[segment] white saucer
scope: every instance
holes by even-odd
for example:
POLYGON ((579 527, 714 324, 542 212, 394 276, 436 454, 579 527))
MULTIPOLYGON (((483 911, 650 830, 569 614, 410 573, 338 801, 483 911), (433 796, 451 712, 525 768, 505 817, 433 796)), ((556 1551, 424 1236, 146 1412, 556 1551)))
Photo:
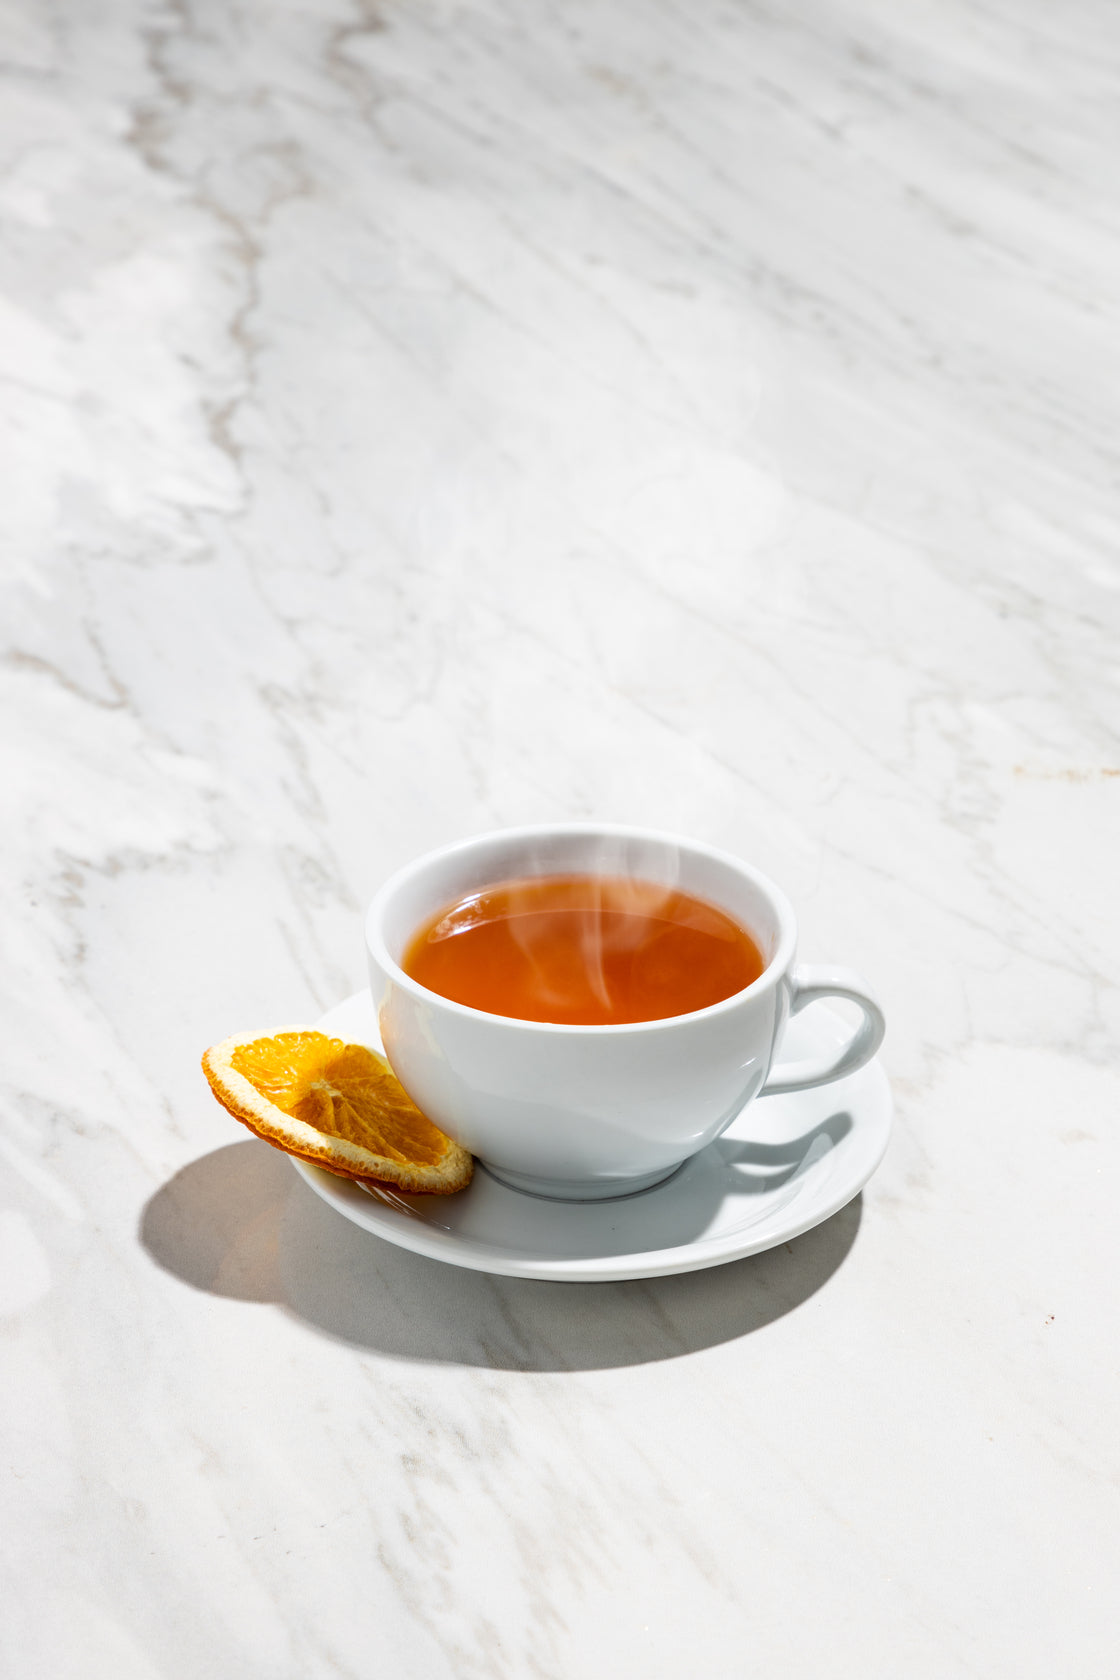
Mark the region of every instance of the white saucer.
MULTIPOLYGON (((823 1222, 851 1201, 879 1166, 889 1139, 893 1110, 886 1076, 876 1060, 851 1077, 811 1091, 756 1100, 716 1142, 685 1163, 671 1179, 649 1190, 617 1200, 573 1204, 531 1196, 503 1186, 479 1164, 469 1189, 450 1197, 403 1196, 358 1185, 293 1158, 294 1167, 318 1195, 346 1217, 385 1240, 428 1257, 478 1271, 509 1276, 574 1282, 611 1281, 664 1275, 714 1266, 776 1246, 823 1222)), ((850 1029, 828 1005, 817 1003, 789 1024, 783 1046, 783 1059, 801 1059, 843 1042, 850 1029)), ((319 1029, 347 1040, 381 1047, 370 996, 364 991, 333 1008, 318 1023, 319 1029)))

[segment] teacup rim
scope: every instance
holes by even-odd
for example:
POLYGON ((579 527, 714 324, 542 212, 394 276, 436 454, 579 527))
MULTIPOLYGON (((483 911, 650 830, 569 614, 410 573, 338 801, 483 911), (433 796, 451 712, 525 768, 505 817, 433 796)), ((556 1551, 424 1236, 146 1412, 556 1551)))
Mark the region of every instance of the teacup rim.
POLYGON ((563 823, 522 825, 486 830, 429 850, 394 871, 372 897, 365 916, 366 950, 390 980, 423 1002, 463 1018, 550 1035, 592 1035, 596 1038, 661 1031, 729 1013, 749 998, 758 997, 778 984, 793 962, 797 937, 796 917, 789 897, 769 876, 730 851, 669 831, 628 824, 579 821, 563 823), (700 1010, 645 1021, 602 1024, 545 1022, 480 1010, 437 993, 419 983, 400 966, 388 950, 381 928, 386 906, 394 895, 423 869, 489 841, 527 841, 565 835, 593 835, 611 839, 630 839, 675 846, 729 867, 750 879, 769 899, 777 915, 779 935, 776 951, 759 976, 746 987, 700 1010))

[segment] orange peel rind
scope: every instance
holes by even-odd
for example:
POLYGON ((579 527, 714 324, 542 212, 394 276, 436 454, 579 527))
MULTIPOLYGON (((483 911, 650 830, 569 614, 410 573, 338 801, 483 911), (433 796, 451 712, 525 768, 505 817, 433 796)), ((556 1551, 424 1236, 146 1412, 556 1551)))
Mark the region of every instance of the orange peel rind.
POLYGON ((473 1175, 473 1157, 426 1118, 407 1095, 384 1058, 366 1046, 349 1043, 313 1029, 294 1027, 266 1035, 254 1034, 231 1037, 205 1051, 201 1065, 215 1097, 230 1114, 275 1147, 340 1176, 392 1186, 409 1193, 450 1194, 466 1187, 473 1175))

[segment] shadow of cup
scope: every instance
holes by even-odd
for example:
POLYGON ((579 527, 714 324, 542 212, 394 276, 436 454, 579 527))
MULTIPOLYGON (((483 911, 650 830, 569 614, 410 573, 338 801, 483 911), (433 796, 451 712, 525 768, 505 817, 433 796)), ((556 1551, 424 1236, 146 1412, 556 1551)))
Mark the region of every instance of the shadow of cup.
MULTIPOLYGON (((427 1259, 377 1238, 331 1210, 294 1172, 284 1155, 259 1141, 224 1146, 181 1169, 145 1204, 140 1223, 141 1244, 159 1266, 197 1289, 228 1298, 278 1304, 294 1317, 333 1339, 391 1358, 527 1371, 605 1369, 673 1358, 748 1335, 795 1309, 824 1285, 846 1258, 860 1226, 862 1200, 859 1196, 822 1225, 775 1249, 715 1268, 646 1280, 576 1285, 491 1276, 427 1259)), ((752 1158, 749 1165, 781 1171, 785 1163, 752 1158)))

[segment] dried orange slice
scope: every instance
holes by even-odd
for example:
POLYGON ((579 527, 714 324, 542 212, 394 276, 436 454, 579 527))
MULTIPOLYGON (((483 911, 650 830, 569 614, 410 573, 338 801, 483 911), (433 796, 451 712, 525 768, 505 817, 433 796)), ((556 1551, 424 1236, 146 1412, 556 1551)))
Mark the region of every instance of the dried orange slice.
POLYGON ((201 1065, 215 1096, 227 1111, 270 1144, 341 1176, 392 1184, 408 1193, 449 1194, 467 1186, 474 1170, 472 1156, 435 1127, 414 1105, 384 1059, 372 1050, 310 1029, 294 1028, 268 1036, 234 1036, 205 1051, 201 1065))

